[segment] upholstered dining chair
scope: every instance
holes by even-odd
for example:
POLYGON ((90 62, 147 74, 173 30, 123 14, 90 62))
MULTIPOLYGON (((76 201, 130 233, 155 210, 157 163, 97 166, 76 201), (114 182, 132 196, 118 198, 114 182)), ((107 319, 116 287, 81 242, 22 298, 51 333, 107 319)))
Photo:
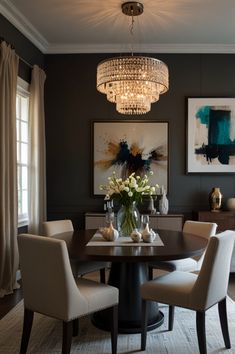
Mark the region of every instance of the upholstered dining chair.
POLYGON ((62 354, 66 354, 70 353, 72 337, 78 334, 77 319, 88 314, 107 308, 112 308, 112 314, 113 318, 112 323, 111 337, 112 341, 112 353, 116 354, 117 347, 118 305, 118 296, 119 292, 117 288, 104 284, 82 278, 74 279, 69 261, 67 247, 65 241, 56 239, 26 234, 18 235, 18 240, 24 300, 24 320, 20 354, 26 354, 33 321, 34 311, 63 321, 63 331, 62 354))
MULTIPOLYGON (((106 262, 84 261, 75 261, 71 260, 71 265, 74 276, 77 277, 91 272, 98 271, 100 272, 100 282, 105 283, 105 270, 110 265, 106 262)), ((48 221, 43 223, 44 235, 50 237, 55 235, 61 233, 74 230, 73 225, 71 220, 67 219, 66 220, 62 220, 48 221)))
MULTIPOLYGON (((196 257, 177 260, 165 261, 161 261, 149 263, 149 279, 152 280, 153 278, 153 269, 155 268, 164 270, 169 271, 179 270, 180 271, 199 271, 204 257, 204 253, 202 256, 196 257)), ((189 220, 184 223, 183 232, 192 234, 209 239, 209 237, 216 234, 217 223, 193 221, 189 220)))
POLYGON ((173 330, 174 310, 174 306, 182 307, 196 311, 196 324, 198 341, 200 354, 207 354, 205 323, 205 314, 206 310, 218 303, 219 316, 224 340, 226 348, 231 348, 228 327, 226 305, 226 297, 229 278, 231 258, 234 245, 235 231, 226 231, 210 238, 201 269, 198 275, 193 273, 180 271, 174 271, 147 282, 141 286, 142 306, 142 323, 141 346, 141 350, 145 350, 146 346, 147 322, 147 313, 148 301, 154 301, 169 304, 169 330, 173 330))

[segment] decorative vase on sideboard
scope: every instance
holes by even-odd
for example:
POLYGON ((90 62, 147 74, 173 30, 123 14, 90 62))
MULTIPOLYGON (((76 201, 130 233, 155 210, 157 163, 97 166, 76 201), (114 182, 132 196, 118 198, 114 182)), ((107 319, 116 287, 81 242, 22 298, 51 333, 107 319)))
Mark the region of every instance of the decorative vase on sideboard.
POLYGON ((159 202, 159 210, 160 214, 164 215, 168 214, 169 204, 168 200, 166 196, 166 192, 164 190, 161 198, 159 202))
POLYGON ((221 207, 222 203, 222 195, 219 187, 214 187, 210 193, 209 196, 209 200, 210 210, 213 212, 219 211, 221 207))
POLYGON ((233 211, 234 213, 235 209, 235 198, 229 198, 227 201, 227 206, 228 210, 233 211))

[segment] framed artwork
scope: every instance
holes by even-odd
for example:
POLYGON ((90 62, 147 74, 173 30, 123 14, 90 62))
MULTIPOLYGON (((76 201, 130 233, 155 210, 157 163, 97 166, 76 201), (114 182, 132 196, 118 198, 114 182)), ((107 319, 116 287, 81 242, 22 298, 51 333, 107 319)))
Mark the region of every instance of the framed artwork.
POLYGON ((187 97, 187 173, 235 173, 235 98, 201 98, 187 97))
POLYGON ((118 176, 125 179, 133 172, 138 175, 142 176, 151 170, 154 174, 150 178, 151 185, 157 184, 164 187, 167 192, 168 186, 168 123, 156 121, 97 121, 93 123, 93 193, 95 196, 99 195, 104 196, 104 192, 99 189, 99 186, 108 182, 108 178, 114 170, 118 176))

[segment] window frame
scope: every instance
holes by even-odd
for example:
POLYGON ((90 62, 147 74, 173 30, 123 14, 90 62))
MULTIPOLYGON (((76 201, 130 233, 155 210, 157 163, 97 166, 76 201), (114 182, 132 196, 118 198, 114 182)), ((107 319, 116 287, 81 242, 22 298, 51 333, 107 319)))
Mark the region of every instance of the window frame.
MULTIPOLYGON (((19 166, 21 166, 21 168, 26 166, 28 170, 27 171, 27 190, 26 188, 27 194, 27 199, 29 199, 28 196, 29 187, 28 183, 29 179, 29 158, 27 162, 28 163, 18 163, 18 151, 17 153, 17 207, 18 223, 18 227, 27 226, 29 222, 28 215, 29 217, 28 212, 25 214, 20 214, 19 216, 19 199, 18 190, 19 192, 18 183, 19 178, 18 174, 19 166)), ((29 83, 18 77, 17 80, 17 95, 19 95, 23 97, 28 99, 28 118, 27 122, 28 128, 28 139, 27 147, 28 156, 29 154, 29 104, 29 100, 30 96, 29 89, 29 83)), ((16 130, 17 128, 17 115, 16 117, 16 130)), ((21 184, 21 189, 20 187, 21 193, 23 189, 21 184)), ((16 135, 16 145, 18 141, 16 135)), ((17 105, 17 100, 16 103, 17 105)))

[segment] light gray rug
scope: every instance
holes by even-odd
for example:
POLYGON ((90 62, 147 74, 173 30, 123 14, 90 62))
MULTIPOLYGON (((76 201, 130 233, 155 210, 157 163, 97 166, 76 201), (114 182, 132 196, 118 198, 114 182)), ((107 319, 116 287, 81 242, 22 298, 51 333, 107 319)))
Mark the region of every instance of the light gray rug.
MULTIPOLYGON (((152 331, 148 333, 147 342, 147 350, 144 352, 140 352, 140 335, 119 335, 118 340, 118 353, 148 353, 154 354, 158 353, 163 354, 198 354, 198 348, 195 321, 195 313, 188 310, 177 308, 175 315, 175 322, 173 332, 167 332, 167 322, 160 328, 152 331)), ((61 352, 62 327, 60 322, 42 315, 36 314, 35 317, 28 352, 30 354, 57 354, 61 352)), ((105 354, 111 353, 110 334, 97 329, 91 324, 89 318, 85 318, 80 321, 80 332, 79 336, 73 339, 71 354, 79 353, 86 354, 105 354)), ((217 305, 207 312, 206 320, 208 353, 222 353, 226 354, 235 353, 235 304, 232 300, 228 299, 228 312, 230 335, 232 345, 232 349, 228 350, 225 349, 218 318, 217 305)), ((0 354, 14 354, 19 352, 23 318, 23 302, 21 301, 18 305, 9 312, 0 322, 0 354)), ((164 306, 160 309, 167 315, 167 307, 164 306)))

